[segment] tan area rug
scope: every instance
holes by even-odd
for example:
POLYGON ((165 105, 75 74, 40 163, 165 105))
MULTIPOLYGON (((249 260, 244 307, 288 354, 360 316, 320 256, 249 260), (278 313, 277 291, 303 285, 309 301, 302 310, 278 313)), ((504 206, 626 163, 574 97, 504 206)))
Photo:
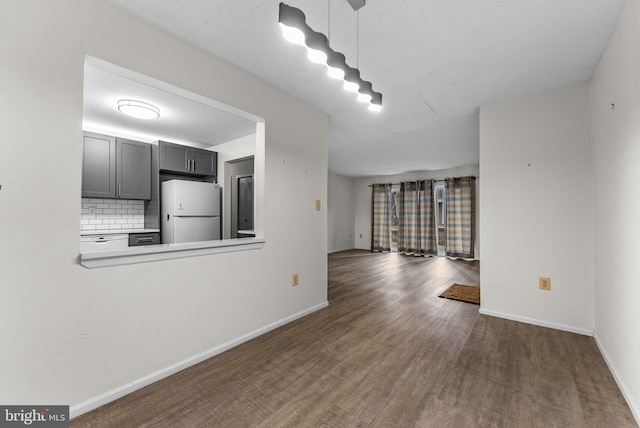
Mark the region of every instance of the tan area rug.
POLYGON ((439 297, 444 298, 466 302, 480 305, 480 287, 476 286, 463 285, 459 284, 454 284, 444 291, 439 297))

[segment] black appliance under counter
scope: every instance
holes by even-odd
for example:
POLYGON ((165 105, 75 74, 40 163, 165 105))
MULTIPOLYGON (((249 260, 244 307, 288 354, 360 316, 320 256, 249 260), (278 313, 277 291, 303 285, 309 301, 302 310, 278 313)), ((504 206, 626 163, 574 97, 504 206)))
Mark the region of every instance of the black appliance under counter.
POLYGON ((146 233, 129 233, 129 247, 141 246, 150 245, 156 245, 161 243, 160 234, 159 232, 150 232, 146 233))

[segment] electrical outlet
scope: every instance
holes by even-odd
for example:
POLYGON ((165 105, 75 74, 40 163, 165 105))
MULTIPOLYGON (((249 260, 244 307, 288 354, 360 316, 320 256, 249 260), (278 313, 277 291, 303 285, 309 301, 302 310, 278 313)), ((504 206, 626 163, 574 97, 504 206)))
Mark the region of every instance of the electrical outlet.
POLYGON ((548 277, 540 277, 539 280, 539 287, 541 290, 545 290, 550 291, 551 289, 551 279, 548 277))
POLYGON ((299 277, 297 273, 293 273, 295 274, 292 274, 292 286, 298 286, 299 284, 299 277))

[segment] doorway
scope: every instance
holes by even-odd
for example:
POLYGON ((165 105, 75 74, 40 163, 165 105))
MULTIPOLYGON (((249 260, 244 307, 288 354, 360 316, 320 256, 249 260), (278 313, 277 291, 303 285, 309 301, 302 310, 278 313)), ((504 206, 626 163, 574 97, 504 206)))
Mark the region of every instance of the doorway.
POLYGON ((254 237, 253 212, 253 174, 246 175, 237 175, 235 182, 237 191, 236 200, 236 210, 237 214, 236 223, 236 235, 238 238, 247 237, 254 237))
POLYGON ((229 239, 247 237, 255 237, 255 204, 254 157, 250 156, 225 162, 224 182, 227 190, 226 209, 225 208, 226 220, 222 217, 225 224, 223 228, 223 235, 225 239, 229 239))

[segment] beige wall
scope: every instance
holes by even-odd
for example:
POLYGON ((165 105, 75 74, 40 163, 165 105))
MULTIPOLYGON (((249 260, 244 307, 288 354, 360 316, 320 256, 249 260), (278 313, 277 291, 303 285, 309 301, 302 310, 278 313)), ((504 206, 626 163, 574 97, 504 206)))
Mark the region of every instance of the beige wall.
POLYGON ((329 252, 333 252, 350 249, 354 249, 355 227, 355 179, 330 173, 328 176, 328 202, 327 206, 328 214, 328 248, 329 252))
POLYGON ((179 363, 186 362, 327 303, 327 214, 327 115, 225 62, 184 43, 103 2, 78 0, 58 1, 17 0, 0 2, 0 206, 0 338, 0 402, 5 404, 50 403, 90 406, 179 363), (266 241, 264 249, 91 270, 78 265, 82 134, 82 100, 83 62, 87 54, 213 99, 265 118, 265 150, 256 154, 256 177, 265 177, 255 190, 265 197, 259 209, 265 212, 262 227, 266 241), (300 287, 291 287, 291 273, 300 273, 300 287), (321 199, 323 210, 315 212, 315 199, 321 199))
POLYGON ((640 121, 640 1, 629 0, 591 82, 481 108, 480 117, 480 151, 482 179, 481 230, 485 239, 482 246, 483 260, 481 272, 482 298, 481 312, 586 333, 592 330, 597 343, 636 419, 640 422, 640 343, 637 339, 637 328, 640 324, 640 290, 636 264, 636 242, 640 232, 640 199, 636 196, 640 173, 640 121), (537 276, 552 276, 552 292, 536 290, 537 276))
POLYGON ((638 260, 637 243, 640 238, 640 92, 640 1, 629 0, 592 81, 592 127, 594 170, 595 242, 596 253, 594 259, 595 277, 595 336, 638 422, 640 423, 640 368, 637 363, 640 359, 640 342, 638 332, 640 325, 640 277, 637 266, 638 260))
POLYGON ((589 132, 590 104, 590 84, 583 84, 546 92, 506 102, 480 107, 480 171, 481 179, 480 222, 482 263, 481 274, 481 312, 588 334, 594 329, 593 228, 592 163, 589 132), (538 277, 551 277, 552 291, 538 289, 538 277))

